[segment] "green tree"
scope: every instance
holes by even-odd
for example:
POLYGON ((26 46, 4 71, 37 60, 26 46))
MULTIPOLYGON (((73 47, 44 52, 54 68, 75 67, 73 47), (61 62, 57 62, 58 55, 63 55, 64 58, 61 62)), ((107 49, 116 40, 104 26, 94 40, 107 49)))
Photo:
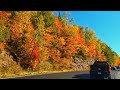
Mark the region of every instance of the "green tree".
POLYGON ((102 51, 106 57, 106 61, 108 61, 111 65, 114 61, 114 56, 113 58, 114 55, 111 49, 107 44, 103 43, 101 43, 102 51))

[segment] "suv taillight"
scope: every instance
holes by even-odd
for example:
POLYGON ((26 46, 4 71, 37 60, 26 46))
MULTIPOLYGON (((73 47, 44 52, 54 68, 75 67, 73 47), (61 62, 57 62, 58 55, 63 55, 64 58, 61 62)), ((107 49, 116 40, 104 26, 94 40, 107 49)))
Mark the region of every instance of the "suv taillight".
POLYGON ((108 68, 108 71, 111 72, 111 68, 108 68))

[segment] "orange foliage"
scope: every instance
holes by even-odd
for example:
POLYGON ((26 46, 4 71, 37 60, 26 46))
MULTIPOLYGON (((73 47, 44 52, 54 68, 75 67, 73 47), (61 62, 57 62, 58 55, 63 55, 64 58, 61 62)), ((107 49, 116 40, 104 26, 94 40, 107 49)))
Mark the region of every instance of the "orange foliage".
POLYGON ((62 24, 59 19, 59 15, 57 14, 56 13, 55 21, 55 25, 58 29, 62 30, 63 28, 62 24))
MULTIPOLYGON (((106 60, 106 58, 103 52, 102 52, 100 43, 101 42, 97 43, 97 39, 94 37, 94 33, 89 33, 87 38, 89 39, 89 36, 92 34, 91 40, 88 40, 87 45, 86 42, 84 32, 79 26, 75 25, 64 26, 60 20, 58 14, 55 17, 54 25, 49 27, 45 27, 44 24, 36 23, 39 24, 40 24, 43 30, 40 28, 35 29, 35 26, 31 21, 32 16, 31 11, 29 11, 17 12, 13 19, 8 18, 12 15, 9 13, 4 11, 0 11, 0 24, 2 24, 2 26, 4 29, 8 22, 6 21, 10 21, 9 25, 8 25, 10 30, 11 35, 10 39, 6 41, 13 50, 14 51, 16 52, 21 59, 21 62, 25 64, 29 64, 32 68, 35 68, 40 62, 41 61, 45 61, 51 58, 56 62, 58 62, 62 64, 67 64, 68 66, 71 62, 71 57, 75 55, 80 50, 84 50, 87 52, 83 52, 85 56, 87 56, 91 58, 96 59, 96 58, 100 60, 106 60), (34 36, 36 36, 35 35, 36 35, 37 39, 39 39, 38 42, 34 36), (39 32, 36 31, 39 29, 39 32), (35 33, 40 33, 38 34, 35 33)), ((116 61, 115 60, 114 65, 117 65, 120 61, 118 57, 114 57, 116 61)), ((0 43, 0 48, 4 48, 4 44, 2 43, 0 43)), ((44 22, 44 18, 43 16, 43 20, 39 21, 39 22, 43 21, 42 23, 44 22)))
POLYGON ((3 26, 4 25, 11 15, 11 14, 5 11, 0 11, 0 22, 3 26))
POLYGON ((53 48, 49 51, 51 52, 51 56, 53 59, 54 60, 58 62, 59 62, 60 58, 60 54, 61 55, 59 51, 60 50, 55 49, 57 48, 53 48))
POLYGON ((87 56, 91 58, 95 58, 96 56, 96 49, 95 45, 91 42, 90 44, 89 42, 88 49, 87 56))
POLYGON ((60 37, 61 30, 63 29, 62 23, 60 22, 58 14, 56 14, 55 22, 55 26, 56 26, 58 30, 57 35, 58 33, 58 37, 60 37))
POLYGON ((1 41, 0 46, 0 48, 5 48, 4 42, 3 44, 1 41))
POLYGON ((106 61, 106 58, 103 53, 100 53, 102 52, 98 50, 96 51, 98 59, 97 57, 97 59, 102 61, 106 61))
POLYGON ((20 14, 18 13, 16 17, 13 17, 15 18, 11 20, 11 24, 9 26, 11 30, 11 34, 12 36, 9 42, 15 47, 12 47, 12 48, 21 58, 21 62, 25 64, 29 64, 33 67, 35 67, 37 63, 38 65, 39 61, 39 49, 38 49, 39 47, 35 41, 33 36, 35 33, 34 27, 32 23, 31 23, 29 19, 30 19, 29 12, 27 13, 28 12, 24 12, 20 14), (35 62, 38 61, 38 63, 35 62), (32 60, 32 64, 31 62, 32 60), (33 65, 34 63, 35 65, 33 65))

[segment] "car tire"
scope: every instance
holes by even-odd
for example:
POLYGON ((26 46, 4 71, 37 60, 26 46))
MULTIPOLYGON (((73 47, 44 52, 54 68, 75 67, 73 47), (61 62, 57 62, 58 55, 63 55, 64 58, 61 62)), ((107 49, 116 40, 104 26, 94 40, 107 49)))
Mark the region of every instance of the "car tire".
POLYGON ((111 76, 108 76, 108 79, 111 79, 111 76))
POLYGON ((94 79, 94 76, 90 75, 90 79, 94 79))

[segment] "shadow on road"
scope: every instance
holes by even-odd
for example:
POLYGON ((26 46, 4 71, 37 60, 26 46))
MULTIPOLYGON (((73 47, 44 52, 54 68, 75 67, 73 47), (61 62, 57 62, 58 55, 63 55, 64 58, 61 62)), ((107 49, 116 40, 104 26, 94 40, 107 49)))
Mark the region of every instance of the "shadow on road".
POLYGON ((73 75, 75 76, 71 78, 78 79, 90 79, 90 75, 88 74, 77 74, 79 75, 73 75))

